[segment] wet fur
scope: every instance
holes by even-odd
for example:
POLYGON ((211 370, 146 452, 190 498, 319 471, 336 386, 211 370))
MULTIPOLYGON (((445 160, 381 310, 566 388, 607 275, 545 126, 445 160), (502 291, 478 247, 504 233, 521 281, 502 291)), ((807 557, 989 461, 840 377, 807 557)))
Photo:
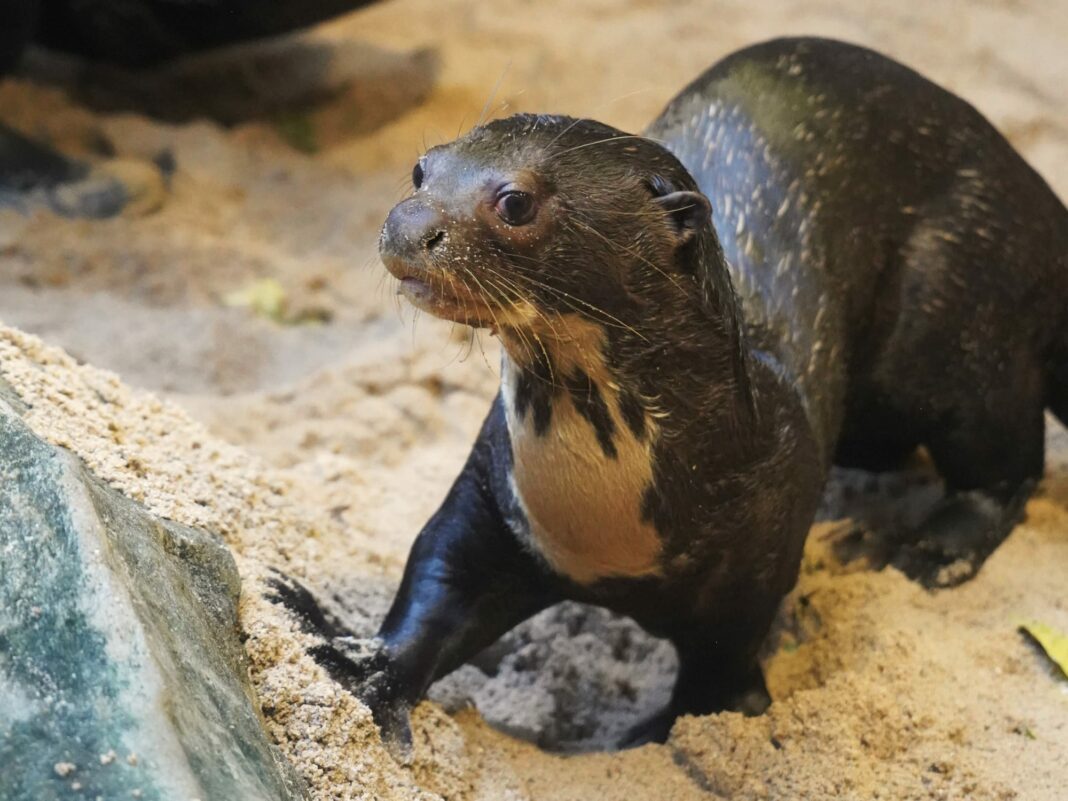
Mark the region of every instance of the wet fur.
POLYGON ((828 40, 785 38, 737 52, 715 65, 680 94, 641 137, 589 121, 527 114, 493 122, 424 157, 426 185, 392 211, 383 232, 382 256, 393 272, 424 271, 444 289, 478 286, 489 305, 506 350, 502 390, 448 499, 416 539, 398 595, 380 633, 391 693, 369 695, 390 742, 404 740, 396 711, 416 701, 429 685, 535 611, 564 598, 596 603, 631 616, 679 650, 680 672, 669 708, 634 729, 630 744, 665 737, 675 715, 729 709, 758 713, 769 701, 755 656, 782 597, 794 585, 805 540, 830 463, 885 469, 925 444, 946 482, 946 497, 902 546, 896 565, 925 584, 949 586, 973 574, 1013 526, 1042 470, 1043 408, 1067 413, 1068 212, 1043 181, 972 107, 912 71, 871 51, 828 40), (542 204, 530 224, 510 227, 495 217, 485 189, 499 179, 520 181, 542 204))

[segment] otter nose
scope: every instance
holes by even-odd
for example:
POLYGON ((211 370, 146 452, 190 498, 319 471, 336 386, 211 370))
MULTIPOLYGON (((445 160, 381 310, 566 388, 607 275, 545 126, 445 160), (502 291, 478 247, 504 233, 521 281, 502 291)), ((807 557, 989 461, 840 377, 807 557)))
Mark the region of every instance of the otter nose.
POLYGON ((431 252, 444 241, 446 234, 443 216, 440 212, 427 206, 421 199, 411 198, 400 203, 391 210, 384 225, 380 242, 380 250, 383 256, 392 256, 410 260, 419 258, 431 252))

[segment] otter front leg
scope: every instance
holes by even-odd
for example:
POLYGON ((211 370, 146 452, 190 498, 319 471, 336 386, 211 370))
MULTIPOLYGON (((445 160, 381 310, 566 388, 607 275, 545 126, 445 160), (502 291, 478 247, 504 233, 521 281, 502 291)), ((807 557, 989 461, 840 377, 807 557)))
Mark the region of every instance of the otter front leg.
MULTIPOLYGON (((425 527, 413 546, 398 594, 378 633, 393 682, 386 704, 409 708, 423 696, 431 683, 459 667, 516 625, 561 598, 545 568, 522 547, 503 520, 478 471, 468 468, 460 477, 442 508, 425 527)), ((391 710, 379 709, 375 716, 381 727, 391 710)))
POLYGON ((683 715, 704 715, 726 711, 738 712, 751 717, 762 714, 772 702, 757 655, 778 608, 779 597, 770 592, 765 595, 748 596, 740 589, 731 594, 738 603, 729 609, 726 601, 716 615, 677 621, 669 636, 678 654, 679 668, 671 698, 665 707, 631 728, 618 743, 621 748, 630 748, 653 742, 666 742, 676 718, 683 715))
POLYGON ((359 641, 341 635, 327 616, 308 609, 309 598, 298 598, 299 592, 280 592, 277 598, 319 629, 329 642, 308 652, 339 682, 370 707, 387 746, 402 759, 410 749, 409 711, 423 696, 431 683, 463 664, 523 620, 562 598, 548 570, 524 549, 506 525, 491 491, 489 448, 478 446, 443 504, 420 533, 411 550, 399 591, 374 641, 359 641))

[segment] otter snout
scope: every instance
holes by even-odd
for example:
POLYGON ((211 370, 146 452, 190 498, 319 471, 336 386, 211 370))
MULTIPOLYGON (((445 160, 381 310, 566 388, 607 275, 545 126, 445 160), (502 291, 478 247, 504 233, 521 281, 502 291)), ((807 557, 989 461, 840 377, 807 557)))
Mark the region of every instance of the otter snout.
POLYGON ((425 267, 426 258, 446 239, 445 221, 441 213, 427 205, 422 198, 413 197, 399 203, 391 210, 382 229, 379 245, 380 254, 387 268, 398 278, 408 277, 413 269, 418 270, 425 267))
POLYGON ((401 202, 392 209, 383 225, 379 242, 380 256, 388 271, 399 280, 398 292, 417 308, 441 318, 478 327, 493 319, 493 311, 487 311, 485 300, 477 296, 463 279, 457 277, 456 262, 442 257, 440 252, 448 239, 447 220, 443 212, 430 206, 424 198, 417 196, 401 202))

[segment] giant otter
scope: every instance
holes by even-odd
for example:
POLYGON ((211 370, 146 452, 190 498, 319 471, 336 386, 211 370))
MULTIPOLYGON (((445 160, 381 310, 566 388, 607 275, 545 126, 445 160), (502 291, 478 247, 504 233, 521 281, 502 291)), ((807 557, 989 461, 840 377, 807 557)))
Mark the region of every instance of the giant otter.
POLYGON ((391 211, 380 236, 381 257, 412 304, 439 317, 496 332, 503 346, 501 386, 467 462, 442 505, 416 539, 396 598, 375 641, 353 644, 298 583, 278 578, 273 593, 329 639, 312 654, 371 708, 387 740, 404 751, 408 711, 429 686, 528 616, 564 598, 611 607, 675 644, 681 665, 670 705, 628 735, 629 744, 664 739, 677 715, 730 709, 759 714, 769 702, 756 654, 783 596, 795 584, 804 541, 831 464, 886 470, 924 445, 945 484, 945 496, 901 545, 896 565, 929 587, 954 585, 972 575, 1012 528, 1043 469, 1044 407, 1068 418, 1068 212, 1049 187, 973 107, 900 64, 867 49, 829 40, 794 38, 758 44, 721 60, 680 93, 640 136, 589 120, 526 114, 491 122, 425 154, 413 170, 414 193, 391 211))

